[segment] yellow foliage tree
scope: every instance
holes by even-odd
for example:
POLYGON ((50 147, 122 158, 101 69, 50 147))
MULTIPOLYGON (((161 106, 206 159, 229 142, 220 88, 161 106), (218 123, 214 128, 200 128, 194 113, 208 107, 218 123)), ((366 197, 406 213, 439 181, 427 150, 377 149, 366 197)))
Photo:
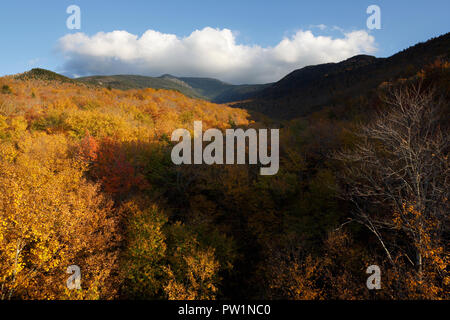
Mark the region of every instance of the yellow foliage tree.
POLYGON ((115 295, 115 284, 112 276, 116 259, 117 222, 111 202, 99 193, 97 186, 87 182, 83 177, 84 171, 83 166, 70 158, 70 146, 64 136, 49 136, 45 134, 28 134, 18 144, 18 151, 10 150, 9 156, 0 158, 0 299, 29 299, 110 298, 115 295), (69 291, 66 286, 67 275, 66 270, 69 265, 78 265, 82 271, 82 291, 69 291))

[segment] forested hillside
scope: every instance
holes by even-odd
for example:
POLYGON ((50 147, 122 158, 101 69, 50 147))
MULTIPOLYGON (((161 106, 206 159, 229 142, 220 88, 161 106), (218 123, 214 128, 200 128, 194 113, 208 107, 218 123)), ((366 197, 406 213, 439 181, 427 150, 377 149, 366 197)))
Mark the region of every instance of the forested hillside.
MULTIPOLYGON (((93 88, 60 80, 63 78, 49 79, 47 72, 41 81, 37 76, 0 78, 0 298, 42 299, 127 297, 132 298, 212 298, 218 294, 219 272, 230 269, 234 255, 232 240, 213 223, 187 223, 192 211, 185 205, 186 197, 185 190, 193 176, 171 164, 169 142, 172 131, 178 128, 191 128, 194 119, 202 119, 204 126, 224 129, 233 126, 250 124, 245 111, 188 98, 177 92, 151 89, 122 91, 93 88), (66 288, 66 268, 74 263, 83 269, 83 291, 73 293, 66 288)), ((206 200, 192 198, 194 205, 207 205, 206 200)))
POLYGON ((376 58, 372 56, 362 55, 355 56, 339 63, 329 63, 305 67, 294 71, 274 83, 242 85, 234 85, 210 78, 180 77, 169 75, 158 77, 150 77, 126 75, 112 76, 94 76, 75 79, 84 83, 93 84, 108 88, 113 88, 126 90, 144 88, 169 89, 176 90, 190 97, 200 98, 217 103, 229 103, 234 106, 262 113, 272 118, 285 120, 305 116, 325 106, 336 106, 344 100, 359 95, 364 95, 377 88, 380 84, 401 78, 405 79, 414 75, 426 66, 438 59, 446 61, 450 58, 450 33, 413 46, 387 58, 376 58))
MULTIPOLYGON (((168 74, 158 77, 127 75, 99 76, 82 77, 73 80, 84 83, 106 88, 111 88, 124 90, 135 89, 142 89, 146 88, 175 90, 189 97, 198 98, 217 103, 224 103, 246 99, 252 97, 264 88, 271 84, 257 85, 234 85, 210 78, 182 77, 176 77, 168 74)), ((34 70, 32 73, 38 72, 34 70)))
POLYGON ((151 77, 132 75, 116 75, 114 76, 94 76, 77 78, 76 81, 109 89, 117 89, 124 90, 149 88, 156 89, 174 90, 192 98, 204 98, 202 95, 186 83, 170 76, 151 77))
MULTIPOLYGON (((335 106, 347 98, 365 94, 377 88, 380 84, 402 78, 406 79, 414 75, 427 65, 432 63, 437 59, 447 61, 450 57, 450 33, 441 36, 423 43, 418 44, 388 58, 379 58, 363 55, 353 57, 339 63, 333 63, 310 66, 294 71, 279 81, 253 93, 234 100, 245 100, 234 105, 244 108, 261 112, 271 117, 281 119, 290 119, 303 116, 319 109, 324 106, 335 106)), ((221 102, 230 102, 229 99, 221 102)))
POLYGON ((263 117, 254 120, 246 110, 189 98, 175 91, 144 89, 124 91, 80 84, 57 77, 0 77, 0 299, 220 299, 239 298, 268 299, 449 299, 449 170, 448 163, 450 63, 438 60, 405 79, 395 79, 366 94, 349 97, 332 106, 325 106, 302 117, 279 123, 263 117), (268 128, 280 125, 280 170, 276 176, 260 176, 257 165, 174 165, 171 160, 171 133, 178 128, 192 129, 193 120, 202 120, 205 128, 268 128), (383 273, 383 290, 368 292, 366 267, 379 264, 383 273), (68 290, 66 268, 77 264, 83 271, 82 290, 68 290))

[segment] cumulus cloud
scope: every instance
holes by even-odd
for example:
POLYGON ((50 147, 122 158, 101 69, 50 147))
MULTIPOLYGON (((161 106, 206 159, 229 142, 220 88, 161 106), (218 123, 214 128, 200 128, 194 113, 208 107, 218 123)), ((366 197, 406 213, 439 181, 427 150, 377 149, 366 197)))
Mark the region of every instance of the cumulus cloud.
POLYGON ((153 30, 148 30, 140 37, 125 31, 101 32, 91 36, 81 33, 69 34, 59 39, 58 49, 64 55, 65 63, 63 68, 65 73, 71 75, 91 75, 134 74, 154 76, 168 73, 180 76, 213 77, 236 84, 249 83, 264 83, 276 81, 295 69, 310 65, 331 62, 338 62, 355 55, 365 53, 370 54, 376 52, 375 38, 362 30, 343 33, 341 37, 317 36, 308 30, 300 30, 290 37, 285 37, 274 47, 264 47, 256 45, 246 45, 237 43, 236 34, 228 29, 216 29, 207 27, 193 32, 189 36, 181 38, 173 34, 166 34, 153 30))

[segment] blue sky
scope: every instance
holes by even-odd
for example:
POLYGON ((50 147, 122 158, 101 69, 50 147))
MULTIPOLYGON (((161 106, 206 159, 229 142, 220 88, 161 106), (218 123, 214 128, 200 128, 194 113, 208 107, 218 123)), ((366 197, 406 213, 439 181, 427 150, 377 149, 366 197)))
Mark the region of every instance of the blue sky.
MULTIPOLYGON (((223 73, 226 81, 235 82, 259 82, 267 80, 262 74, 267 73, 281 74, 290 68, 301 67, 306 64, 328 60, 338 60, 359 50, 381 57, 389 56, 414 44, 450 31, 450 0, 410 1, 399 0, 393 1, 348 1, 302 1, 280 0, 276 1, 234 0, 221 1, 207 0, 178 1, 170 0, 160 1, 138 0, 118 1, 90 0, 52 1, 48 0, 30 1, 15 0, 2 3, 0 14, 2 48, 0 52, 0 75, 19 73, 34 67, 41 67, 71 75, 82 75, 95 72, 112 73, 121 71, 125 73, 137 73, 153 75, 164 72, 149 61, 157 58, 146 51, 153 47, 154 36, 144 44, 135 45, 139 50, 147 52, 139 56, 117 53, 117 49, 103 50, 99 53, 91 47, 96 43, 92 37, 99 32, 124 31, 139 38, 148 30, 153 30, 165 35, 174 35, 180 40, 189 36, 196 30, 203 30, 196 41, 188 42, 172 48, 197 48, 198 52, 189 56, 189 60, 204 59, 209 69, 198 67, 199 61, 189 61, 187 67, 179 63, 180 57, 174 56, 167 61, 158 60, 158 64, 164 66, 176 75, 217 76, 223 73), (212 55, 206 57, 204 52, 199 49, 198 43, 204 44, 216 37, 223 37, 222 45, 232 41, 234 46, 225 57, 211 49, 212 55), (381 7, 382 30, 368 30, 366 26, 366 8, 373 3, 381 7), (244 61, 256 66, 261 65, 261 55, 277 61, 267 65, 256 74, 249 72, 249 77, 239 77, 235 71, 226 74, 225 70, 240 69, 244 61), (67 15, 66 8, 73 3, 81 8, 81 30, 67 30, 66 25, 67 15), (345 53, 331 52, 340 50, 340 43, 336 42, 330 47, 316 38, 321 36, 328 37, 332 40, 343 38, 349 43, 360 41, 355 48, 345 47, 345 53), (66 36, 81 31, 87 38, 77 42, 82 49, 72 48, 67 42, 75 39, 66 36), (299 30, 310 31, 315 38, 310 42, 316 51, 303 48, 302 43, 311 36, 305 33, 295 35, 299 30), (267 48, 276 48, 284 38, 291 39, 284 51, 276 50, 267 54, 267 48), (354 41, 347 33, 357 30, 364 31, 372 38, 359 33, 354 41), (316 61, 311 55, 323 52, 322 57, 316 61), (213 63, 215 58, 225 60, 219 66, 213 63), (243 58, 242 64, 234 64, 233 59, 243 58), (230 41, 227 31, 231 31, 233 37, 230 41), (216 34, 211 31, 207 27, 217 30, 216 34), (322 24, 328 28, 318 28, 322 24), (260 50, 252 50, 256 45, 260 50), (96 56, 92 59, 92 49, 96 56), (134 68, 132 62, 140 66, 134 68)), ((163 50, 158 55, 165 55, 163 50)))

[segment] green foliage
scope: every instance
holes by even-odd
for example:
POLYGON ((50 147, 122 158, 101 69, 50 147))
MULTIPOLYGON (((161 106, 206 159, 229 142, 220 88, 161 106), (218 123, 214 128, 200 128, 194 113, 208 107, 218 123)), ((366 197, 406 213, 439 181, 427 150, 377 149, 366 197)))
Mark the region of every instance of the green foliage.
POLYGON ((56 111, 50 111, 46 116, 39 118, 32 122, 31 128, 34 130, 38 130, 43 131, 48 130, 52 132, 53 132, 66 129, 66 123, 65 123, 67 116, 64 112, 56 111))
POLYGON ((126 218, 126 240, 127 244, 122 263, 122 269, 124 280, 124 293, 128 298, 137 299, 156 299, 162 297, 162 292, 166 277, 164 268, 166 253, 165 235, 162 230, 163 226, 167 223, 167 219, 161 211, 155 206, 147 208, 143 210, 139 209, 134 202, 129 202, 123 206, 123 213, 126 218))

